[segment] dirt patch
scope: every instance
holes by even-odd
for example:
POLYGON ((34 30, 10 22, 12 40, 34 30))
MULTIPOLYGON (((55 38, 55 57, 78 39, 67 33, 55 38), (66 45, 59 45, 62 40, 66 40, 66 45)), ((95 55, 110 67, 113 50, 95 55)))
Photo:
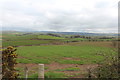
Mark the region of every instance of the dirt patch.
POLYGON ((56 63, 53 63, 49 64, 45 64, 45 66, 49 67, 49 70, 62 69, 70 67, 79 67, 81 71, 82 70, 85 70, 89 68, 94 68, 98 66, 97 64, 86 64, 82 65, 76 64, 62 64, 56 63))
MULTIPOLYGON (((82 65, 74 64, 63 64, 55 63, 56 62, 49 64, 45 64, 45 67, 48 67, 48 69, 45 69, 45 72, 51 71, 58 72, 62 72, 66 74, 67 75, 76 75, 75 79, 76 78, 84 78, 86 73, 87 73, 87 69, 90 68, 95 68, 99 65, 95 64, 86 64, 82 65), (80 71, 54 71, 57 69, 61 69, 70 68, 71 67, 76 67, 80 68, 80 71)), ((16 67, 21 68, 25 69, 23 68, 28 67, 29 74, 33 73, 38 72, 38 66, 39 68, 38 64, 26 64, 20 63, 16 65, 16 67)))
POLYGON ((29 57, 18 56, 18 59, 24 59, 29 57))
POLYGON ((6 36, 0 36, 1 37, 8 37, 6 36))
POLYGON ((79 58, 75 58, 65 57, 62 59, 67 60, 71 60, 80 61, 80 59, 79 58))
POLYGON ((30 68, 37 67, 38 64, 31 63, 27 64, 23 63, 20 63, 16 65, 16 67, 20 67, 23 68, 27 67, 30 68))

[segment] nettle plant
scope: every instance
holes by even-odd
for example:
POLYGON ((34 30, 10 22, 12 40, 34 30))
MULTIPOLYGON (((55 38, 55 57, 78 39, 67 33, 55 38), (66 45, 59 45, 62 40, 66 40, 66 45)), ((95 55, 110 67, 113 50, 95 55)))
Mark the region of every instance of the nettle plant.
POLYGON ((18 74, 15 69, 15 65, 17 64, 16 59, 18 55, 14 52, 18 49, 13 48, 15 47, 10 46, 8 47, 7 48, 7 49, 2 50, 2 78, 17 78, 18 76, 18 74))

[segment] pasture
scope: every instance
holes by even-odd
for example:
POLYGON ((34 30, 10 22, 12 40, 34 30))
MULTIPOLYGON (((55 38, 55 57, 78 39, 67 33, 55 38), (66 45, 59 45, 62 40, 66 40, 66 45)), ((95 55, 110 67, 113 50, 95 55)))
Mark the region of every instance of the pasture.
POLYGON ((33 33, 29 34, 25 33, 3 33, 2 36, 2 47, 13 46, 30 46, 34 45, 49 44, 62 44, 68 42, 75 42, 88 41, 86 42, 90 41, 94 42, 92 41, 101 41, 99 42, 104 41, 112 41, 112 39, 93 39, 79 38, 68 38, 70 37, 66 38, 64 37, 69 35, 63 35, 59 37, 49 35, 43 34, 42 35, 37 33, 33 33))
POLYGON ((87 72, 87 68, 89 67, 93 68, 99 66, 97 65, 104 61, 105 57, 100 54, 104 54, 108 55, 113 54, 118 54, 114 51, 115 49, 112 44, 112 39, 95 39, 98 41, 93 41, 93 39, 80 38, 76 38, 64 37, 69 35, 62 35, 58 37, 57 36, 53 36, 45 34, 39 34, 35 33, 29 34, 24 33, 10 34, 5 33, 5 34, 2 35, 2 46, 4 47, 11 46, 15 46, 17 49, 18 58, 17 59, 18 64, 16 65, 16 69, 19 71, 20 75, 20 77, 24 77, 24 67, 27 66, 29 70, 29 76, 30 78, 34 78, 37 77, 38 64, 40 63, 45 64, 45 77, 50 78, 59 78, 70 77, 81 78, 85 77, 87 72), (100 41, 101 40, 103 41, 100 41))
POLYGON ((108 53, 111 52, 113 53, 112 48, 107 48, 96 46, 86 45, 82 46, 84 45, 47 45, 43 46, 43 45, 41 46, 30 46, 18 47, 17 50, 18 48, 17 52, 20 58, 23 58, 18 60, 20 64, 21 63, 40 63, 49 64, 53 62, 55 62, 63 64, 93 64, 101 61, 102 59, 103 61, 103 57, 97 54, 102 53, 110 54, 108 53))
POLYGON ((58 37, 47 35, 39 35, 38 38, 41 39, 45 39, 43 40, 47 39, 51 39, 54 40, 52 39, 56 40, 57 38, 57 40, 62 39, 66 39, 62 37, 58 37))
POLYGON ((45 44, 52 43, 52 40, 39 40, 39 36, 35 34, 24 35, 22 34, 18 35, 14 34, 3 34, 2 41, 3 44, 2 45, 3 47, 12 46, 26 46, 30 45, 28 46, 32 45, 36 45, 45 44))
POLYGON ((35 46, 31 46, 17 47, 17 52, 19 56, 17 61, 21 64, 18 65, 18 67, 22 67, 24 65, 28 66, 31 69, 29 74, 32 75, 29 77, 35 77, 35 73, 37 76, 37 71, 38 63, 44 63, 47 68, 45 71, 47 73, 45 74, 47 78, 51 75, 51 77, 69 77, 85 77, 87 72, 86 71, 88 67, 92 67, 92 68, 97 66, 97 64, 99 64, 104 61, 104 56, 100 55, 101 54, 105 54, 110 55, 112 52, 112 54, 116 54, 118 53, 114 52, 114 48, 112 47, 110 42, 102 42, 97 45, 98 41, 97 43, 93 42, 79 42, 75 43, 71 43, 62 45, 47 45, 35 46), (32 66, 32 67, 30 66, 31 64, 32 66), (64 76, 63 75, 64 73, 64 76))

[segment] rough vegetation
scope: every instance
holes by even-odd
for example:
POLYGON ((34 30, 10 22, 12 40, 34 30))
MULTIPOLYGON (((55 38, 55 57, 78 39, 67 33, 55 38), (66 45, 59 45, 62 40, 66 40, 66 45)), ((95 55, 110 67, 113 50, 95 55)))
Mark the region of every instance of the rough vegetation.
POLYGON ((12 80, 12 78, 15 78, 16 79, 18 75, 16 72, 15 67, 15 66, 17 63, 16 62, 17 54, 14 52, 17 50, 12 47, 10 45, 8 48, 2 51, 2 78, 4 79, 5 78, 9 78, 7 79, 12 80))
POLYGON ((89 71, 88 76, 90 78, 120 78, 118 71, 120 71, 119 68, 119 63, 120 61, 118 59, 118 55, 103 55, 106 57, 104 61, 101 63, 99 63, 99 66, 97 68, 93 69, 88 69, 88 73, 89 71))

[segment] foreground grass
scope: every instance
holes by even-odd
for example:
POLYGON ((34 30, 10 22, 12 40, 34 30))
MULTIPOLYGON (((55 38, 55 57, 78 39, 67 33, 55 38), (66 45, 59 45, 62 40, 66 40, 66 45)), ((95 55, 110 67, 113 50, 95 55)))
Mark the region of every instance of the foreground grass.
POLYGON ((56 71, 80 71, 80 68, 78 67, 70 67, 69 68, 59 69, 54 70, 56 71))
MULTIPOLYGON (((66 78, 64 73, 60 72, 46 72, 45 74, 45 78, 66 78)), ((34 74, 33 74, 28 77, 30 78, 38 78, 38 73, 34 74)))
MULTIPOLYGON (((45 78, 66 78, 67 75, 65 73, 61 72, 58 72, 51 71, 47 72, 43 75, 45 75, 45 78)), ((36 73, 32 73, 27 77, 30 78, 38 78, 38 72, 34 72, 36 73)), ((19 78, 24 78, 26 76, 22 75, 25 73, 21 72, 19 76, 19 78)))

